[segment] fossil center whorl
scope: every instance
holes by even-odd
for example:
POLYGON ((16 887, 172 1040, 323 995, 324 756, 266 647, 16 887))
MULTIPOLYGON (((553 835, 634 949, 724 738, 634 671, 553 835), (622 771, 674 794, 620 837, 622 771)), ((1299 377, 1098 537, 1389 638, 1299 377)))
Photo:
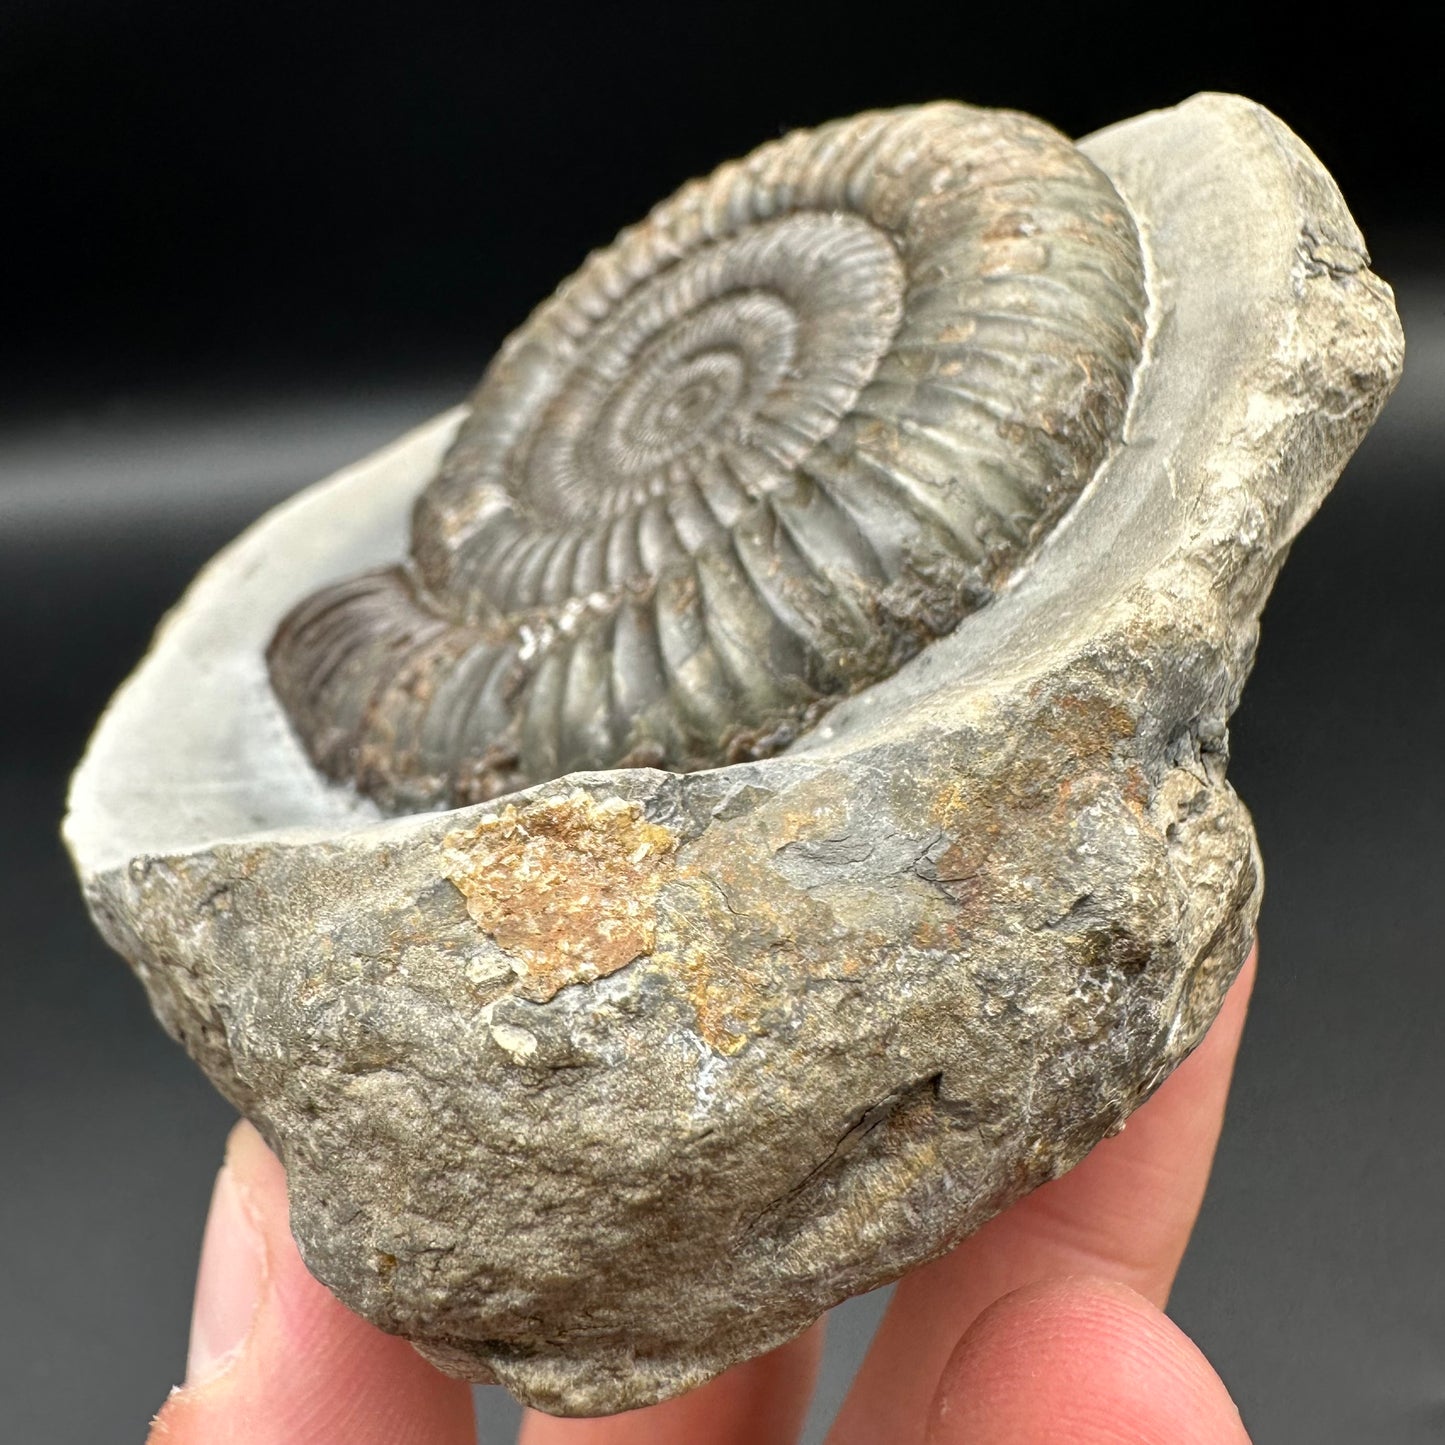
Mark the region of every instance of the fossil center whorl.
POLYGON ((418 513, 417 552, 426 584, 445 605, 471 617, 562 602, 581 585, 610 585, 655 575, 674 551, 692 552, 716 540, 768 491, 775 489, 851 407, 894 338, 902 313, 905 278, 899 255, 887 236, 856 216, 802 213, 760 223, 707 245, 617 295, 600 257, 578 281, 566 311, 529 327, 546 341, 506 349, 484 385, 439 483, 418 513), (650 508, 667 513, 642 536, 617 535, 604 577, 581 577, 573 571, 571 540, 602 525, 624 534, 650 508))
POLYGON ((568 771, 630 763, 692 769, 777 750, 836 698, 881 679, 987 599, 1082 489, 1119 436, 1144 330, 1142 265, 1132 219, 1108 180, 1062 136, 1029 117, 942 104, 864 115, 786 137, 687 186, 590 260, 505 343, 481 382, 450 452, 415 507, 411 561, 315 593, 284 620, 269 652, 273 685, 315 762, 395 810, 470 802, 568 771))

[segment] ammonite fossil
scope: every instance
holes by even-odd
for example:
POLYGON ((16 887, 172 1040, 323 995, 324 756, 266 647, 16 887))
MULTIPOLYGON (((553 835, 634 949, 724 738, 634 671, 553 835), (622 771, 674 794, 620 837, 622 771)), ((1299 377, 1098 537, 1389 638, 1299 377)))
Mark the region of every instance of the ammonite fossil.
POLYGON ((592 259, 501 348, 414 519, 410 564, 331 584, 285 620, 271 652, 272 678, 315 761, 395 810, 472 802, 579 769, 634 763, 689 769, 775 753, 836 698, 886 676, 986 600, 1086 484, 1118 437, 1144 333, 1143 265, 1133 220, 1106 175, 1062 136, 1028 116, 944 104, 866 115, 790 135, 686 188, 592 259))
POLYGON ((652 1403, 797 1334, 828 1307, 937 1255, 1115 1130, 1202 1037, 1250 945, 1262 884, 1249 816, 1225 779, 1229 720, 1252 662, 1259 612, 1287 549, 1378 412, 1402 365, 1398 319, 1332 180, 1283 123, 1239 97, 1201 96, 1072 144, 1036 120, 949 104, 861 116, 787 137, 683 190, 582 268, 501 350, 471 401, 270 513, 205 569, 106 714, 74 781, 65 831, 96 923, 137 970, 162 1021, 284 1158, 294 1230, 309 1268, 349 1305, 444 1367, 560 1414, 597 1414, 652 1403))

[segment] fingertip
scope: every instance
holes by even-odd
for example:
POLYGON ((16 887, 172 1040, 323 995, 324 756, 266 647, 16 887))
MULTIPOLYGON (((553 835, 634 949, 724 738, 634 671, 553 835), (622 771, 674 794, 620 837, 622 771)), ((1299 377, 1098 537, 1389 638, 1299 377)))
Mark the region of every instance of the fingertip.
POLYGON ((270 1213, 285 1212, 285 1174, 281 1164, 253 1124, 242 1118, 232 1128, 226 1141, 224 1161, 247 1186, 263 1197, 270 1213))
POLYGON ((205 1229, 195 1291, 186 1370, 186 1386, 201 1386, 223 1373, 236 1360, 253 1327, 258 1305, 265 1287, 268 1251, 254 1194, 229 1148, 213 1189, 205 1229))
POLYGON ((1197 1071, 1219 1066, 1218 1062, 1211 1063, 1217 1056, 1223 1059, 1225 1068, 1232 1071, 1234 1057, 1237 1052, 1257 974, 1259 949, 1256 939, 1226 994, 1217 1015, 1195 1051, 1179 1068, 1197 1071))
POLYGON ((1120 1283, 1102 1278, 1076 1277, 1044 1281, 1018 1289, 984 1310, 962 1337, 945 1367, 930 1411, 926 1445, 957 1445, 984 1440, 1030 1445, 1067 1440, 1073 1445, 1115 1445, 1123 1438, 1135 1445, 1248 1445, 1248 1435, 1225 1385, 1193 1342, 1144 1297, 1120 1283))
POLYGON ((213 1199, 199 1275, 188 1384, 172 1393, 154 1422, 147 1445, 280 1445, 303 1439, 315 1445, 469 1445, 476 1434, 469 1386, 436 1372, 402 1340, 386 1335, 344 1308, 307 1270, 291 1237, 284 1170, 254 1127, 244 1122, 232 1129, 213 1199), (259 1266, 248 1275, 243 1261, 252 1250, 259 1266))

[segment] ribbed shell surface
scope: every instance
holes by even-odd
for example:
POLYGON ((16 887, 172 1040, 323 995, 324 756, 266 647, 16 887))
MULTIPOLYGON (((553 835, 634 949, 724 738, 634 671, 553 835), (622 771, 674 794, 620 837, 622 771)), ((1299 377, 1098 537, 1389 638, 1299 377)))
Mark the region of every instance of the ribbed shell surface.
POLYGON ((439 473, 416 502, 410 560, 318 591, 285 619, 269 651, 272 682, 315 763, 395 812, 469 803, 571 771, 627 764, 694 770, 781 749, 840 697, 882 679, 989 599, 1080 492, 1119 437, 1144 331, 1143 269, 1132 219, 1107 178, 1064 137, 1032 118, 946 103, 867 114, 789 135, 688 185, 583 265, 499 350, 439 473))

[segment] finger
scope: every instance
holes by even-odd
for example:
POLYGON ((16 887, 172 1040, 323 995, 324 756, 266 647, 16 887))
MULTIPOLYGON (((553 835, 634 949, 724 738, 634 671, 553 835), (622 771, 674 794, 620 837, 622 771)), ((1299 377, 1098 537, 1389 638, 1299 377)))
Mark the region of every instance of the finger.
POLYGON ((967 1331, 947 1363, 928 1418, 925 1445, 1052 1445, 1059 1441, 1087 1445, 1248 1445, 1248 1436, 1227 1389, 1197 1347, 1148 1300, 1116 1282, 1076 1277, 1030 1286, 1010 1294, 984 1312, 967 1331))
POLYGON ((794 1445, 807 1414, 823 1342, 822 1320, 799 1338, 767 1354, 733 1368, 694 1391, 652 1407, 600 1419, 563 1420, 529 1411, 525 1417, 519 1445, 710 1445, 794 1445))
POLYGON ((469 1388, 429 1367, 404 1341, 384 1334, 346 1310, 306 1270, 290 1236, 283 1169, 253 1128, 243 1122, 232 1133, 208 1217, 198 1280, 186 1385, 172 1394, 153 1425, 147 1445, 401 1445, 472 1445, 476 1436, 469 1388))
POLYGON ((1224 1107, 1255 971, 1253 951, 1205 1039, 1115 1137, 1104 1141, 1073 1171, 1039 1189, 984 1226, 948 1255, 907 1276, 897 1287, 875 1341, 831 1435, 829 1445, 861 1445, 881 1439, 919 1441, 927 1405, 952 1346, 989 1304, 1025 1284, 1061 1274, 1098 1274, 1121 1282, 1163 1307, 1201 1203, 1223 1119, 1224 1107))

